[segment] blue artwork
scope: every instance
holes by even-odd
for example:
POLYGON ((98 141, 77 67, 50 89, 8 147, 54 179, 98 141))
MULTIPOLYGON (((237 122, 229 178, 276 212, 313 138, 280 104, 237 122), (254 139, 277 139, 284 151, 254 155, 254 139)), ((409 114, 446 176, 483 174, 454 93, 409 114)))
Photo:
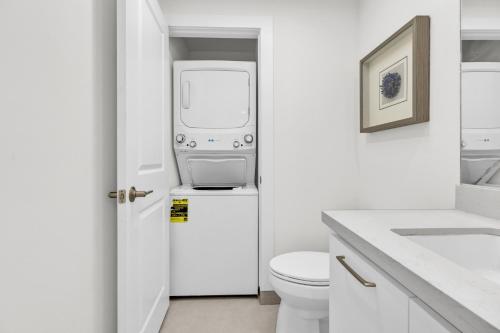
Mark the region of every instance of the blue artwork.
POLYGON ((380 85, 381 93, 385 98, 391 99, 395 97, 399 93, 401 86, 401 76, 398 72, 393 73, 389 72, 384 75, 382 79, 382 84, 380 85))
POLYGON ((391 107, 406 101, 407 99, 407 92, 408 86, 407 82, 408 78, 407 72, 408 64, 407 66, 408 58, 406 57, 396 62, 379 72, 379 110, 387 109, 391 107))

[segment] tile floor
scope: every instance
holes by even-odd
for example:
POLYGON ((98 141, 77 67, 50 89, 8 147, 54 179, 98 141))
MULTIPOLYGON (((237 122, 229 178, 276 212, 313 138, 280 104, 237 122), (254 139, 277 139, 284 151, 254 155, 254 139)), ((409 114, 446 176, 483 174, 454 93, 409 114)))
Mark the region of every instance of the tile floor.
POLYGON ((190 297, 188 298, 175 298, 171 299, 170 307, 161 329, 159 333, 275 333, 275 329, 278 305, 260 305, 256 297, 190 297))

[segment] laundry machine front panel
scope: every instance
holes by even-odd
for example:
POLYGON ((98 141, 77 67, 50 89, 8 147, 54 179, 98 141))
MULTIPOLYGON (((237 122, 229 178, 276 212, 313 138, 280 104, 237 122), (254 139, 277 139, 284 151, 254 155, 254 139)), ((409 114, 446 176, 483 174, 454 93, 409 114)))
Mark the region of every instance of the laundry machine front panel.
POLYGON ((180 91, 181 95, 180 100, 181 119, 185 126, 193 128, 224 129, 244 127, 248 123, 250 115, 250 76, 248 72, 244 71, 220 70, 186 70, 181 73, 180 91))
POLYGON ((255 177, 257 137, 256 116, 257 109, 256 88, 256 62, 234 61, 174 61, 173 85, 174 107, 173 121, 174 125, 173 142, 182 183, 201 186, 221 186, 254 184, 255 177))
POLYGON ((187 204, 187 220, 180 223, 170 223, 171 255, 171 296, 236 295, 255 295, 258 291, 258 193, 255 187, 243 188, 231 190, 194 190, 188 187, 180 187, 172 190, 171 199, 183 199, 187 204))
POLYGON ((500 114, 499 110, 500 100, 500 95, 498 92, 500 85, 500 65, 496 63, 463 63, 462 68, 462 129, 487 129, 500 128, 500 114))

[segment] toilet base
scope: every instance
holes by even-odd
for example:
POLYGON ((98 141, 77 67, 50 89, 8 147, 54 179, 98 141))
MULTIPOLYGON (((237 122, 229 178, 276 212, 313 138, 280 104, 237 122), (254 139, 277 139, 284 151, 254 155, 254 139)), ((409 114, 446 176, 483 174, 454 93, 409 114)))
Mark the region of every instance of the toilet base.
POLYGON ((282 302, 279 307, 277 323, 276 329, 276 333, 328 333, 328 315, 327 315, 320 319, 316 316, 307 315, 303 310, 296 309, 282 302))

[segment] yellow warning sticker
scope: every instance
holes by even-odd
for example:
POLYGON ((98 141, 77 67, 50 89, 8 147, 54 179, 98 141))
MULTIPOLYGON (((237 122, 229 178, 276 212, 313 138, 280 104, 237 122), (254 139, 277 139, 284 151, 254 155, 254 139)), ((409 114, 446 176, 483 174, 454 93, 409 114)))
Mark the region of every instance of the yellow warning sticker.
POLYGON ((173 199, 170 211, 170 222, 173 223, 184 223, 188 222, 188 199, 173 199))

